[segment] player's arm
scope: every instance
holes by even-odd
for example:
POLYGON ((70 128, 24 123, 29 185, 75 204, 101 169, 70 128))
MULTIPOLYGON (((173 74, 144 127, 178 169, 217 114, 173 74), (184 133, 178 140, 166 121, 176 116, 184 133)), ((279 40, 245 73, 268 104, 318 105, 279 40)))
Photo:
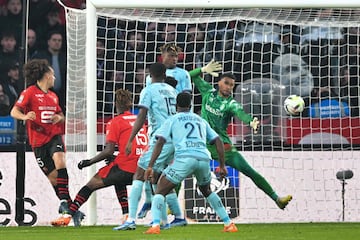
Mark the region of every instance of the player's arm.
POLYGON ((254 133, 258 133, 257 132, 259 125, 259 121, 257 117, 253 117, 249 114, 245 112, 240 104, 234 100, 232 100, 231 105, 231 110, 236 117, 243 122, 247 124, 253 129, 254 133))
POLYGON ((81 160, 78 164, 78 168, 81 169, 103 160, 105 159, 109 159, 113 158, 113 154, 115 150, 115 143, 110 141, 111 142, 107 142, 105 148, 98 154, 92 158, 90 159, 81 160))
POLYGON ((197 68, 193 70, 192 69, 189 73, 191 78, 191 80, 198 89, 200 93, 205 93, 212 89, 213 89, 212 85, 207 82, 200 76, 202 72, 201 73, 201 68, 197 68))
POLYGON ((212 142, 215 144, 217 153, 218 153, 219 169, 219 174, 222 181, 222 178, 226 177, 228 173, 226 168, 225 165, 224 149, 224 145, 222 141, 218 135, 212 142))
POLYGON ((209 91, 209 90, 213 89, 212 85, 211 85, 203 79, 200 77, 201 73, 207 73, 215 77, 218 77, 219 75, 218 71, 222 71, 222 67, 220 63, 219 63, 214 60, 211 60, 206 66, 199 68, 197 68, 189 72, 191 79, 197 88, 199 89, 200 93, 209 91))
POLYGON ((26 121, 26 120, 30 120, 32 121, 36 119, 36 115, 34 111, 30 111, 26 114, 24 114, 21 108, 15 105, 12 109, 10 113, 11 116, 16 119, 26 121))
POLYGON ((63 113, 61 112, 57 112, 59 113, 55 113, 52 117, 51 119, 53 124, 61 123, 65 121, 65 117, 63 113))
POLYGON ((134 124, 129 138, 127 143, 125 151, 128 156, 131 152, 132 146, 132 142, 134 139, 136 135, 143 126, 146 120, 148 109, 144 107, 141 107, 137 116, 136 120, 134 124))

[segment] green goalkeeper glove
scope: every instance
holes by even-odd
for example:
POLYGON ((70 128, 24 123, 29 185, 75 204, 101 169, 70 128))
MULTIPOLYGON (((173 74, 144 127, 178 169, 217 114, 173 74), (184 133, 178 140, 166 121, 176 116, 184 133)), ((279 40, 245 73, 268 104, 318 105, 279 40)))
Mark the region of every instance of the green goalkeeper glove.
POLYGON ((218 77, 219 75, 220 74, 216 72, 223 70, 222 69, 222 65, 213 59, 214 60, 212 60, 205 66, 201 68, 201 72, 205 72, 215 77, 218 77))
POLYGON ((257 117, 254 117, 252 121, 250 123, 250 127, 253 129, 254 133, 257 133, 258 129, 260 123, 257 117))

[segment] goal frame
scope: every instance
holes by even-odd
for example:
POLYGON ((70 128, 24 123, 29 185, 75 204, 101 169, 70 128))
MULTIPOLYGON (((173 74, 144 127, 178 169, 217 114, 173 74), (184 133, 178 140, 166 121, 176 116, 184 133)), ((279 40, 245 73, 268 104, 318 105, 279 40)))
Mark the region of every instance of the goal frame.
MULTIPOLYGON (((146 1, 140 0, 124 1, 102 0, 88 0, 86 6, 86 70, 86 91, 87 95, 86 102, 87 106, 96 106, 96 98, 92 97, 96 95, 96 38, 97 26, 96 9, 99 8, 182 8, 256 8, 260 7, 273 8, 317 8, 321 7, 330 8, 341 7, 339 8, 360 7, 360 0, 336 0, 332 1, 324 0, 293 0, 287 3, 280 0, 247 0, 243 1, 233 0, 195 0, 154 0, 146 1)), ((97 150, 96 113, 96 107, 89 107, 86 114, 87 120, 87 157, 91 157, 95 155, 97 150)), ((88 224, 92 225, 96 225, 96 201, 93 196, 89 202, 88 220, 88 224)), ((86 175, 93 176, 96 171, 96 167, 89 167, 86 175)))

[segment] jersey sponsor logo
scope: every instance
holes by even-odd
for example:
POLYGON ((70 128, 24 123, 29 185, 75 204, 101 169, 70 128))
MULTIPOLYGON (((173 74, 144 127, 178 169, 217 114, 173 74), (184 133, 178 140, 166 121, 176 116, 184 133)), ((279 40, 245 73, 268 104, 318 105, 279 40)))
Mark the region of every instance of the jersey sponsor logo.
POLYGON ((40 115, 41 117, 41 123, 52 123, 52 118, 55 112, 53 111, 42 111, 40 115))
POLYGON ((56 147, 61 150, 63 149, 63 146, 59 144, 57 144, 56 147))
POLYGON ((206 104, 205 107, 206 111, 207 111, 217 116, 223 117, 223 112, 222 114, 221 110, 212 108, 210 105, 206 104))

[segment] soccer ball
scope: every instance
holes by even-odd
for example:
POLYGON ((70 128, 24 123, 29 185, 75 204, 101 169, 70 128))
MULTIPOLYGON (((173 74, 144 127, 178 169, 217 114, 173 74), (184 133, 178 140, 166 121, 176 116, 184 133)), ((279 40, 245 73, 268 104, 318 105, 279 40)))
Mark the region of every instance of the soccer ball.
POLYGON ((305 103, 302 97, 300 96, 295 95, 291 95, 287 97, 284 102, 284 108, 287 114, 292 115, 297 115, 301 113, 304 109, 305 105, 305 103))

